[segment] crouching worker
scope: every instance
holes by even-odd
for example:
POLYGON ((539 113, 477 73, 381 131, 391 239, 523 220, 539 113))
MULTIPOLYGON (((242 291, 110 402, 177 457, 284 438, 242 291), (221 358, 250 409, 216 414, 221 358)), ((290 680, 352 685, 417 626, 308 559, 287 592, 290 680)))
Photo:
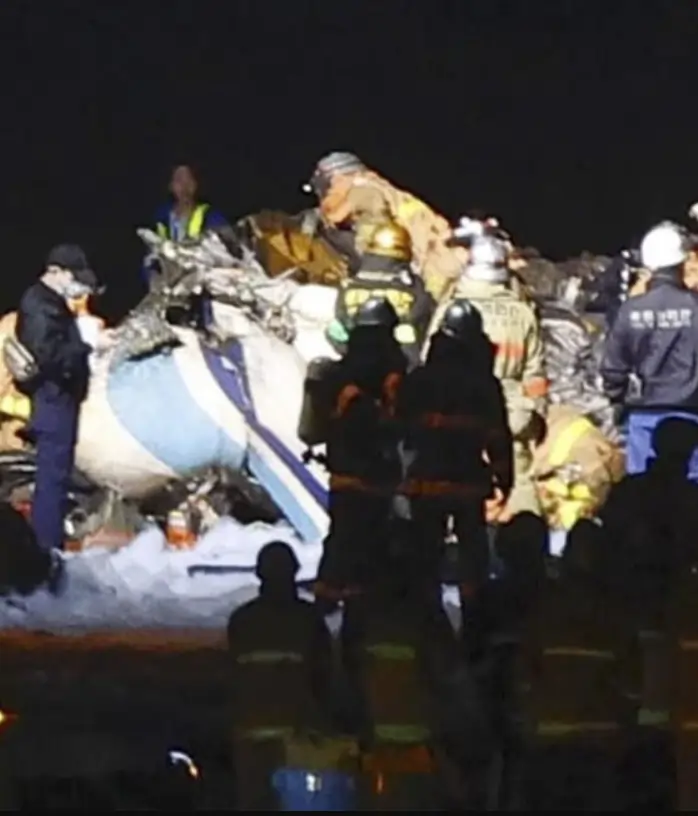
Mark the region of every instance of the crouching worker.
MULTIPOLYGON (((331 644, 329 632, 313 605, 297 597, 296 580, 299 564, 292 550, 284 542, 273 542, 262 549, 258 558, 257 573, 261 583, 259 597, 233 612, 228 625, 228 640, 231 663, 232 747, 234 768, 236 809, 248 811, 278 809, 279 796, 284 810, 310 809, 337 810, 333 797, 339 789, 345 791, 352 787, 344 776, 336 775, 330 761, 330 769, 319 767, 318 752, 299 760, 298 746, 304 744, 303 734, 326 732, 328 705, 327 692, 331 684, 331 644), (318 808, 298 807, 307 800, 320 804, 318 808), (313 779, 308 790, 308 777, 313 779)), ((335 744, 324 740, 326 750, 338 752, 335 744)))
POLYGON ((364 778, 368 784, 366 809, 382 811, 407 810, 435 810, 438 803, 432 737, 438 681, 452 671, 458 660, 453 632, 444 611, 427 610, 410 591, 408 582, 401 580, 400 571, 394 567, 377 576, 368 589, 363 604, 348 607, 343 618, 341 635, 344 664, 363 704, 360 734, 364 778))
POLYGON ((345 356, 339 361, 311 367, 320 373, 316 379, 310 371, 306 386, 306 399, 301 418, 298 436, 309 446, 326 444, 326 465, 330 473, 329 512, 330 526, 319 568, 316 597, 325 608, 359 594, 369 572, 379 569, 389 549, 392 503, 402 472, 394 414, 397 391, 405 371, 406 360, 393 334, 399 319, 387 299, 371 298, 358 309, 354 318, 345 356))

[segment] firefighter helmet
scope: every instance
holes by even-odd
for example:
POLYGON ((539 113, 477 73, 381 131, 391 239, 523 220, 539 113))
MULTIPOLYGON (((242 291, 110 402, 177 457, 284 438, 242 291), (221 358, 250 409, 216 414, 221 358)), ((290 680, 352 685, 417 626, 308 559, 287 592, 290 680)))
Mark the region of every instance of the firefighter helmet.
POLYGON ((399 323, 399 319, 395 310, 391 303, 386 298, 378 297, 372 297, 367 300, 359 307, 354 316, 352 322, 352 329, 361 328, 384 328, 388 330, 393 331, 399 323))
POLYGON ((344 151, 336 151, 325 156, 319 160, 308 183, 303 186, 303 191, 307 193, 315 193, 320 199, 324 196, 329 188, 333 176, 359 172, 367 169, 365 165, 355 154, 344 151))
POLYGON ((483 330, 483 324, 480 312, 466 299, 453 300, 446 310, 439 327, 440 333, 460 342, 469 343, 474 336, 482 335, 483 330))
POLYGON ((394 222, 387 222, 374 229, 367 242, 365 252, 375 255, 381 256, 400 261, 409 262, 412 258, 412 242, 410 234, 405 228, 394 222))
POLYGON ((485 235, 474 238, 471 244, 468 262, 465 268, 465 274, 469 279, 493 283, 506 283, 509 279, 509 272, 507 267, 508 253, 506 244, 496 237, 485 235))
POLYGON ((301 567, 294 552, 287 543, 280 541, 274 541, 264 546, 259 553, 257 561, 256 572, 259 579, 263 581, 279 578, 295 577, 301 567))

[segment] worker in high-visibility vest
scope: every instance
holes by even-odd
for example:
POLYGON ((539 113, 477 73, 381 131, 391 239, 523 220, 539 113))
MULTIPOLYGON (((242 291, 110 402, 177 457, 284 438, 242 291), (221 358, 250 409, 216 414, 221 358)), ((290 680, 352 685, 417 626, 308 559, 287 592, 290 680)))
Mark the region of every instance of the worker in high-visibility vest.
MULTIPOLYGON (((209 204, 198 200, 199 181, 194 170, 189 164, 180 164, 173 169, 170 180, 169 189, 171 200, 157 211, 155 227, 160 238, 180 243, 200 240, 207 231, 227 229, 228 224, 223 215, 209 204)), ((148 284, 159 268, 157 258, 148 255, 143 264, 143 276, 148 284)), ((203 325, 209 325, 212 319, 211 304, 209 298, 203 298, 201 305, 203 325)))
POLYGON ((249 811, 269 809, 274 803, 272 780, 274 772, 286 765, 286 742, 299 732, 323 727, 325 720, 327 692, 331 684, 331 645, 330 634, 314 605, 298 597, 295 583, 299 564, 291 548, 283 542, 272 542, 260 551, 257 566, 257 574, 261 582, 259 597, 238 608, 230 617, 227 633, 231 660, 231 681, 232 745, 234 766, 236 809, 249 811))
POLYGON ((172 200, 158 211, 156 218, 156 231, 160 237, 178 242, 199 239, 206 231, 227 226, 226 219, 208 203, 201 202, 198 198, 199 183, 194 170, 190 165, 182 164, 173 169, 169 186, 169 190, 172 200))
POLYGON ((528 748, 524 789, 526 809, 614 809, 618 801, 617 763, 624 740, 637 715, 637 698, 640 682, 640 662, 633 659, 634 634, 615 610, 599 584, 599 574, 604 542, 602 531, 591 521, 581 520, 570 533, 564 554, 559 580, 549 583, 522 637, 522 713, 528 748))
POLYGON ((359 718, 363 769, 370 781, 372 810, 428 809, 435 804, 433 737, 438 683, 453 671, 459 660, 454 633, 443 610, 425 610, 420 597, 409 591, 410 582, 401 580, 400 569, 394 568, 377 575, 367 592, 362 605, 348 605, 343 618, 341 636, 344 664, 362 703, 362 714, 359 718))

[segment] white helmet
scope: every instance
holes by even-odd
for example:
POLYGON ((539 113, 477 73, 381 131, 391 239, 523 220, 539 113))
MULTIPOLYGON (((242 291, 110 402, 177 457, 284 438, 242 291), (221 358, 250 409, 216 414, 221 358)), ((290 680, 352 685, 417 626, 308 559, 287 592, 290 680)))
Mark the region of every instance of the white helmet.
POLYGON ((464 270, 467 278, 474 280, 496 283, 506 283, 509 279, 509 271, 507 267, 507 246, 500 240, 492 236, 483 235, 474 238, 471 244, 468 262, 464 270))
POLYGON ((683 263, 688 258, 688 244, 685 230, 679 225, 669 221, 665 221, 651 229, 642 240, 640 248, 641 260, 644 267, 650 271, 677 266, 683 263))

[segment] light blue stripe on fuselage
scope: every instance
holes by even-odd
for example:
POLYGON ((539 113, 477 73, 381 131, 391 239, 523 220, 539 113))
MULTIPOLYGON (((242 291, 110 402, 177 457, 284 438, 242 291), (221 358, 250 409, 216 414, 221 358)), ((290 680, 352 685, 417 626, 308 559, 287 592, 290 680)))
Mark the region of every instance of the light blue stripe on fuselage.
MULTIPOLYGON (((120 423, 149 453, 178 474, 186 474, 216 464, 238 470, 243 464, 246 452, 245 445, 234 439, 197 403, 180 371, 173 354, 162 354, 139 360, 124 362, 108 373, 107 398, 109 406, 120 423)), ((211 379, 211 388, 218 388, 217 384, 211 379)), ((204 401, 207 395, 199 395, 204 401)))

